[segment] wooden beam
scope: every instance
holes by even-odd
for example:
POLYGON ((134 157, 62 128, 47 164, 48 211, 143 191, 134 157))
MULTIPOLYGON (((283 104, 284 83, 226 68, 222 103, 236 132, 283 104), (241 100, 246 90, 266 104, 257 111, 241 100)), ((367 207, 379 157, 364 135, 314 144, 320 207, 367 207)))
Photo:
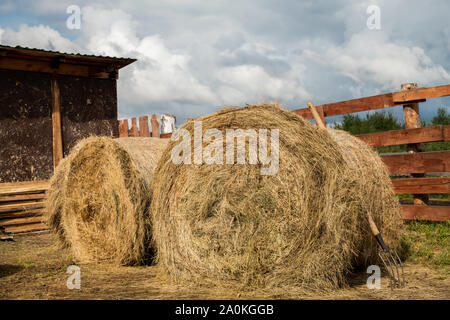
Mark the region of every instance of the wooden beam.
POLYGON ((325 120, 324 118, 323 111, 323 107, 320 108, 321 112, 318 112, 315 107, 313 103, 310 100, 308 103, 308 107, 312 114, 317 126, 322 128, 326 128, 325 120))
POLYGON ((320 118, 326 128, 326 122, 324 113, 323 106, 317 106, 316 109, 318 113, 320 118))
MULTIPOLYGON (((383 108, 392 107, 394 104, 392 97, 392 92, 387 94, 379 95, 368 97, 355 99, 332 103, 321 105, 325 117, 344 114, 364 111, 369 110, 379 109, 383 108)), ((313 117, 311 112, 307 109, 301 109, 292 111, 307 119, 312 119, 313 117)))
POLYGON ((28 224, 33 223, 38 223, 42 222, 42 216, 35 216, 31 217, 16 218, 8 219, 4 219, 0 220, 0 226, 6 227, 7 226, 12 226, 28 224))
POLYGON ((438 86, 426 88, 413 88, 412 90, 396 92, 393 93, 393 99, 394 103, 398 104, 402 104, 406 102, 416 101, 430 98, 441 97, 450 95, 450 85, 441 85, 443 86, 438 86))
POLYGON ((11 57, 7 56, 5 57, 0 57, 0 69, 16 70, 47 73, 56 74, 86 77, 104 79, 115 79, 117 75, 117 72, 106 72, 104 67, 65 63, 60 63, 56 71, 51 60, 28 59, 21 57, 11 57))
POLYGON ((70 65, 83 66, 87 66, 101 68, 107 72, 114 72, 136 61, 136 59, 124 58, 118 58, 102 56, 86 55, 75 54, 56 52, 48 51, 37 49, 33 49, 14 47, 10 47, 0 46, 0 57, 12 58, 34 62, 38 61, 51 62, 57 59, 62 63, 66 63, 70 65))
POLYGON ((42 192, 41 193, 21 194, 13 195, 9 195, 3 196, 5 195, 0 195, 0 204, 6 202, 18 201, 27 200, 33 200, 44 199, 46 195, 44 194, 46 193, 42 192))
POLYGON ((40 201, 29 201, 25 202, 19 202, 16 204, 12 204, 0 205, 0 213, 9 212, 13 212, 24 211, 29 210, 40 209, 44 207, 44 202, 40 201))
POLYGON ((443 127, 443 131, 444 141, 450 141, 450 125, 448 125, 443 127))
POLYGON ((119 138, 128 137, 128 119, 123 119, 125 120, 119 120, 119 138))
POLYGON ((132 119, 132 124, 129 136, 132 137, 138 137, 139 135, 137 124, 137 122, 136 118, 132 118, 131 121, 132 119))
POLYGON ((143 116, 139 117, 139 133, 140 137, 150 137, 150 131, 148 121, 148 116, 143 116))
POLYGON ((400 205, 400 215, 403 219, 410 220, 415 220, 419 219, 422 220, 441 221, 445 221, 450 220, 450 206, 441 206, 407 205, 400 205))
POLYGON ((416 194, 439 193, 450 193, 450 177, 444 177, 442 178, 407 178, 393 179, 392 183, 396 194, 416 194))
MULTIPOLYGON (((442 86, 416 89, 406 93, 402 91, 349 100, 326 104, 320 106, 316 106, 316 108, 323 107, 324 116, 326 117, 351 113, 385 108, 403 104, 409 102, 424 102, 425 99, 446 96, 450 95, 450 85, 444 85, 442 86)), ((312 114, 308 108, 303 108, 292 111, 308 120, 313 118, 312 114)))
POLYGON ((431 126, 420 128, 412 129, 394 130, 374 133, 359 135, 355 136, 357 137, 373 147, 397 145, 412 143, 440 141, 450 141, 450 126, 431 126))
POLYGON ((164 133, 166 134, 161 133, 160 136, 160 138, 171 138, 172 134, 173 133, 164 133))
POLYGON ((47 230, 48 229, 46 225, 43 223, 31 223, 33 224, 29 224, 17 226, 11 226, 5 227, 5 231, 9 233, 17 233, 32 232, 36 231, 47 230))
POLYGON ((32 186, 28 187, 26 187, 10 188, 0 189, 0 195, 1 197, 14 195, 29 194, 36 194, 44 192, 49 188, 39 188, 32 186))
POLYGON ((42 188, 42 190, 44 190, 48 189, 49 185, 49 181, 47 180, 40 180, 36 181, 32 181, 12 182, 6 182, 0 183, 0 189, 6 189, 26 187, 26 188, 33 187, 38 188, 42 188))
POLYGON ((406 174, 415 173, 438 172, 450 172, 450 150, 441 151, 425 152, 409 154, 404 153, 402 154, 380 155, 382 159, 389 169, 391 174, 406 174))
POLYGON ((159 138, 160 138, 160 125, 158 115, 154 114, 151 117, 152 135, 152 137, 159 138))
POLYGON ((45 209, 43 208, 39 209, 37 209, 22 211, 8 212, 0 213, 0 219, 13 218, 18 218, 36 216, 42 216, 44 212, 45 209))
POLYGON ((55 169, 63 157, 62 132, 61 122, 60 107, 60 94, 58 80, 56 75, 53 75, 51 82, 52 104, 52 123, 53 145, 53 164, 55 169))

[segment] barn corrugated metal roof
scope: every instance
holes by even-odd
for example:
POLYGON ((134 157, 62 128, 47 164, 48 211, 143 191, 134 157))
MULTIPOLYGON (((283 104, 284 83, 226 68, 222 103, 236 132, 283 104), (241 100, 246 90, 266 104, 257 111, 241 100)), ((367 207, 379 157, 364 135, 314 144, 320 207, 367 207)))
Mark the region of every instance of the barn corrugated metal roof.
POLYGON ((15 46, 0 45, 0 52, 9 52, 18 54, 22 55, 26 55, 40 57, 38 56, 50 58, 52 57, 57 58, 65 57, 75 62, 77 61, 81 62, 108 64, 112 64, 116 65, 119 69, 123 67, 136 61, 136 59, 130 58, 118 57, 114 57, 98 55, 94 55, 75 53, 70 53, 55 51, 33 48, 19 46, 15 46))

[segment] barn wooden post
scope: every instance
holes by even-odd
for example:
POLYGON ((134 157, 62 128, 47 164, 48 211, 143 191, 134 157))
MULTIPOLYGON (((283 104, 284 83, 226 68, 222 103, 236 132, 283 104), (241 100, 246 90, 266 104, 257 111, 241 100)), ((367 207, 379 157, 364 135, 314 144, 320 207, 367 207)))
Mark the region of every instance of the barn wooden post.
POLYGON ((148 116, 143 116, 139 117, 139 135, 142 137, 150 137, 150 131, 148 121, 148 116))
MULTIPOLYGON (((403 105, 405 129, 420 128, 421 126, 421 122, 419 110, 419 103, 416 102, 403 105)), ((414 194, 413 196, 415 205, 427 205, 429 201, 428 194, 414 194)), ((412 144, 408 144, 407 147, 408 153, 424 152, 424 147, 423 143, 414 143, 412 144)), ((401 84, 401 90, 404 91, 417 89, 417 85, 418 84, 414 83, 401 84)), ((426 175, 422 173, 411 173, 412 177, 423 177, 426 175)))
POLYGON ((53 74, 51 81, 52 106, 52 126, 53 148, 53 165, 55 169, 58 164, 63 157, 62 134, 61 122, 60 107, 60 93, 57 75, 53 74))
POLYGON ((153 114, 151 118, 152 133, 152 137, 160 138, 160 125, 158 117, 158 115, 154 114, 153 114))
POLYGON ((131 130, 129 136, 132 137, 138 137, 139 135, 138 129, 137 126, 137 122, 136 118, 132 118, 131 121, 132 119, 132 123, 131 130))

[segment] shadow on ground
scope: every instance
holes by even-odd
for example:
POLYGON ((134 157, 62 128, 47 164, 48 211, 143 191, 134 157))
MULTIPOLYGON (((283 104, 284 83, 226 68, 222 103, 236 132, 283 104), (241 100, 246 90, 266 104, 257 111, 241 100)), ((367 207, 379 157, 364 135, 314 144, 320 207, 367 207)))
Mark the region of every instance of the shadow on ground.
POLYGON ((4 264, 0 264, 0 278, 15 274, 23 269, 23 267, 18 265, 4 264))

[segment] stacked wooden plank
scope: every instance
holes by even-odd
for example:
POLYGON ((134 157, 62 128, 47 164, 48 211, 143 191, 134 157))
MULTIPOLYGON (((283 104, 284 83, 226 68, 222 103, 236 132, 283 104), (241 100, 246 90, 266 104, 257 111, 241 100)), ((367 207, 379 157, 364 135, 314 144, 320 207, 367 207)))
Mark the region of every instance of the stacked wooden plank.
POLYGON ((49 186, 48 181, 33 181, 29 182, 7 183, 0 183, 0 226, 4 228, 6 232, 13 233, 19 233, 43 230, 46 230, 46 225, 42 223, 42 218, 44 207, 44 203, 45 193, 49 186))

